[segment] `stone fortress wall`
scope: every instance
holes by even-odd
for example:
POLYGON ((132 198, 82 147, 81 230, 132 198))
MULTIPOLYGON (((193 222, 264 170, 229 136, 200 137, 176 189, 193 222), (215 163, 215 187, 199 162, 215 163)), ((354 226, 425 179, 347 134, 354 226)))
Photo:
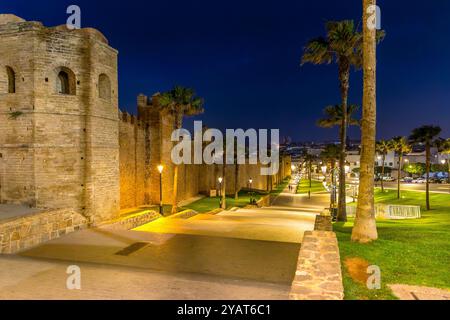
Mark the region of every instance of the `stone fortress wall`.
MULTIPOLYGON (((171 115, 159 111, 154 100, 142 95, 138 97, 138 115, 134 116, 120 112, 118 106, 117 51, 109 46, 106 38, 96 30, 88 28, 70 31, 64 26, 48 28, 38 22, 26 21, 13 15, 0 15, 0 203, 23 204, 32 207, 51 209, 73 209, 94 223, 117 217, 121 209, 159 203, 159 174, 155 167, 161 163, 165 165, 163 176, 164 202, 171 203, 174 167, 170 159, 172 144, 170 138, 173 126, 171 115)), ((184 200, 217 187, 217 178, 222 175, 222 166, 190 165, 180 165, 178 200, 184 200)), ((272 177, 259 176, 260 165, 240 165, 238 188, 247 187, 249 178, 253 179, 253 189, 268 190, 290 173, 290 159, 282 159, 280 173, 272 177)), ((226 166, 227 193, 234 193, 234 166, 226 166)))
POLYGON ((20 203, 34 207, 55 208, 73 208, 95 222, 119 213, 119 150, 118 127, 117 51, 109 46, 105 36, 93 29, 69 30, 64 26, 48 28, 37 22, 26 21, 13 15, 1 15, 0 20, 0 160, 1 183, 0 198, 2 203, 20 203))

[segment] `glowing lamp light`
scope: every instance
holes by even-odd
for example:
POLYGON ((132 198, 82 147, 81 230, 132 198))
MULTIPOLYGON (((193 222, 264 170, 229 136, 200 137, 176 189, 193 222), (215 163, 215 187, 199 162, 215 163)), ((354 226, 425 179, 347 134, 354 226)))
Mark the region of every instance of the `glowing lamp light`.
POLYGON ((327 166, 322 166, 321 169, 323 174, 326 174, 327 170, 327 166))
POLYGON ((345 168, 345 172, 347 175, 350 171, 350 167, 351 166, 347 165, 343 168, 345 168))
POLYGON ((164 167, 163 165, 158 165, 157 170, 158 168, 159 173, 162 174, 164 167))
POLYGON ((218 178, 219 183, 222 183, 223 182, 223 178, 221 177, 218 178))
POLYGON ((249 183, 252 184, 253 183, 253 179, 249 179, 249 183))
POLYGON ((444 160, 443 158, 441 161, 441 164, 445 164, 446 162, 445 158, 444 160))
POLYGON ((293 170, 294 172, 296 168, 293 164, 291 167, 292 172, 293 170))

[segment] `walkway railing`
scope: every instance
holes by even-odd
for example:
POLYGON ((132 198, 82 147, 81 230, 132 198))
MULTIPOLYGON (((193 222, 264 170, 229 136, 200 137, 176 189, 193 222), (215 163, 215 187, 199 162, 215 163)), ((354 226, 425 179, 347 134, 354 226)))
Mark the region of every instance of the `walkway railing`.
MULTIPOLYGON (((396 219, 421 219, 421 206, 390 205, 384 204, 377 204, 375 207, 375 214, 377 218, 391 219, 395 220, 396 219)), ((347 206, 347 217, 356 217, 356 206, 347 206)))

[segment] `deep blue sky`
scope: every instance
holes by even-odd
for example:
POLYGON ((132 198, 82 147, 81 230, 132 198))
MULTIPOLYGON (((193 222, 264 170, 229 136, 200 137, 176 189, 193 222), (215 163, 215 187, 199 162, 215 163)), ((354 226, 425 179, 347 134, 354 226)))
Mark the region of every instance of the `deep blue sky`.
MULTIPOLYGON (((354 19, 359 23, 361 14, 361 0, 289 1, 257 1, 167 0, 129 1, 1 0, 0 13, 13 13, 26 19, 41 21, 48 26, 63 24, 67 20, 66 7, 75 3, 82 8, 82 27, 95 27, 105 34, 113 47, 119 50, 120 108, 135 113, 136 97, 139 93, 151 94, 169 89, 176 84, 193 87, 206 101, 206 113, 200 117, 210 128, 280 128, 283 135, 289 135, 295 140, 335 139, 337 131, 317 128, 315 122, 325 105, 339 103, 339 91, 336 66, 299 66, 302 49, 308 39, 324 34, 323 24, 325 20, 354 19)), ((382 26, 388 34, 378 51, 378 137, 390 138, 395 135, 408 135, 412 128, 425 124, 438 124, 444 129, 443 136, 450 137, 450 0, 417 1, 395 0, 378 0, 382 13, 382 26)), ((362 72, 352 73, 350 103, 361 104, 362 72)), ((351 138, 359 137, 359 129, 352 129, 351 138)))

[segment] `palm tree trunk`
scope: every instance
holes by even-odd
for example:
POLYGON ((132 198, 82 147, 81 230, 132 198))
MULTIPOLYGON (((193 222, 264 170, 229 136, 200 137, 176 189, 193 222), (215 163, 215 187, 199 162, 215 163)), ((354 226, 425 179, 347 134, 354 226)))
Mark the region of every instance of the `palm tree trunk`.
POLYGON ((430 161, 431 147, 429 142, 427 142, 426 145, 426 206, 427 210, 431 210, 430 202, 429 185, 430 164, 430 161))
POLYGON ((350 64, 346 61, 341 61, 339 64, 339 77, 341 88, 342 110, 342 122, 340 128, 340 136, 341 148, 339 160, 339 194, 338 215, 337 220, 343 222, 347 221, 346 206, 346 175, 345 171, 346 151, 346 144, 348 116, 347 112, 348 106, 349 76, 350 78, 350 64))
POLYGON ((385 160, 386 156, 383 152, 382 162, 383 161, 382 165, 382 169, 381 184, 381 190, 383 194, 384 192, 384 182, 383 178, 384 180, 385 168, 385 160))
POLYGON ((361 148, 360 181, 357 209, 355 223, 352 232, 352 241, 363 243, 370 242, 377 239, 378 235, 376 227, 374 201, 374 179, 376 127, 376 30, 371 30, 366 23, 368 20, 367 8, 372 5, 376 5, 376 0, 363 0, 363 71, 364 69, 363 82, 364 86, 363 93, 363 114, 361 123, 362 139, 361 148))
MULTIPOLYGON (((173 214, 177 213, 178 209, 177 205, 178 205, 177 197, 178 195, 178 176, 179 166, 175 164, 174 169, 173 187, 172 200, 172 206, 171 213, 173 214)), ((181 129, 182 127, 183 115, 184 114, 180 113, 175 115, 175 129, 181 129)))
POLYGON ((398 157, 398 167, 397 182, 398 186, 397 191, 397 198, 400 199, 401 195, 401 185, 400 181, 401 179, 402 163, 403 157, 401 153, 398 157))

